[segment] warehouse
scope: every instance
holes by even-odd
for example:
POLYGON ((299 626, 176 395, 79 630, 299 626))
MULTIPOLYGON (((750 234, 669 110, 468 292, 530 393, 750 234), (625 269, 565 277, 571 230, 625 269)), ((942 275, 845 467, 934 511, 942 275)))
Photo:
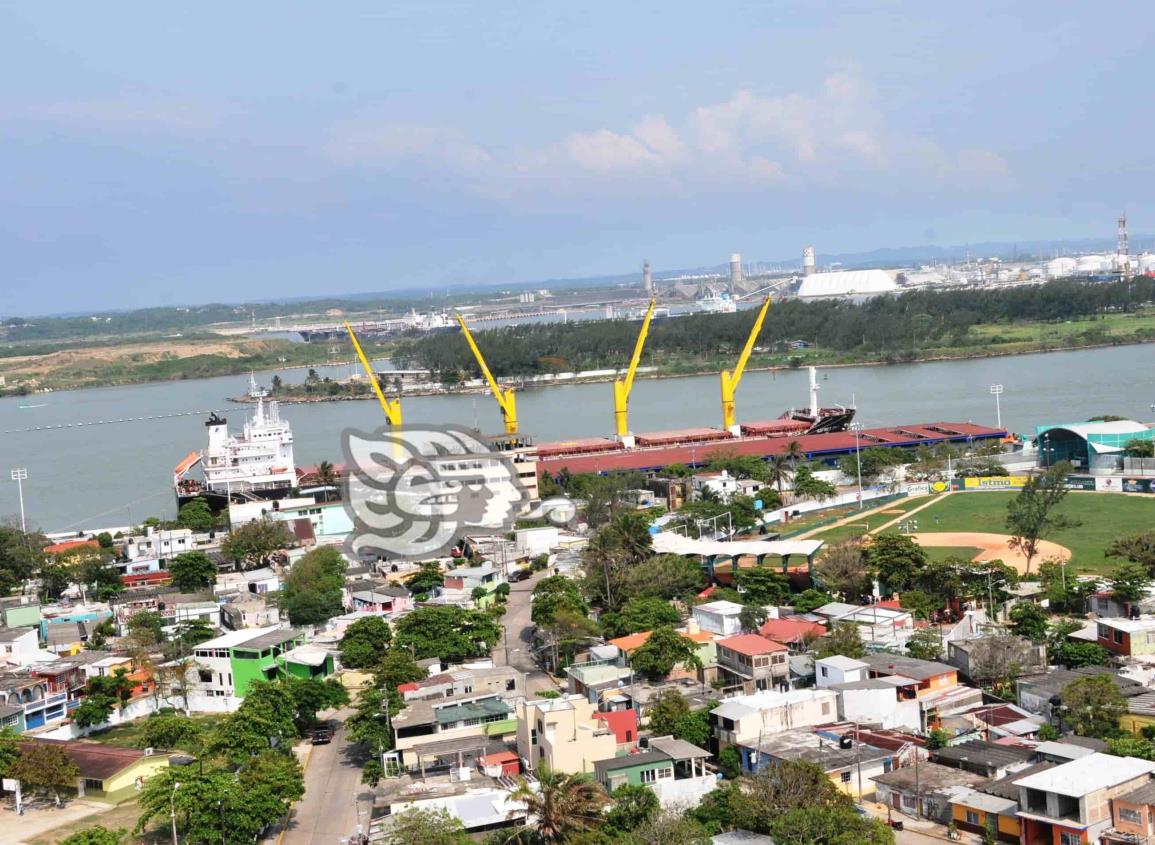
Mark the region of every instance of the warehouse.
POLYGON ((797 294, 801 300, 848 299, 857 302, 877 296, 896 292, 898 288, 892 274, 879 269, 860 270, 817 273, 804 278, 797 294))

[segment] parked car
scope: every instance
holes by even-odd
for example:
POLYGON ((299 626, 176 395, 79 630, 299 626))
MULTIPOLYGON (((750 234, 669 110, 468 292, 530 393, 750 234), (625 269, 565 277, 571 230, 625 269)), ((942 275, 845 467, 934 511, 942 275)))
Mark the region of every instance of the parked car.
POLYGON ((508 580, 511 583, 517 583, 529 579, 532 573, 527 569, 518 569, 509 575, 508 580))
POLYGON ((310 740, 312 745, 316 745, 327 744, 331 742, 334 734, 333 728, 327 724, 313 729, 311 733, 310 740))

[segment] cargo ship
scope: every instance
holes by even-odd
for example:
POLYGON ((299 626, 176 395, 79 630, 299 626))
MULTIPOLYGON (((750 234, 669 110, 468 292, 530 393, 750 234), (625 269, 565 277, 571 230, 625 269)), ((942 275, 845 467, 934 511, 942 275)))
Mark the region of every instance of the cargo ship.
POLYGON ((1007 431, 966 422, 935 422, 850 430, 857 409, 838 405, 823 408, 819 403, 816 368, 810 367, 810 402, 806 408, 787 410, 775 419, 739 424, 735 433, 721 428, 704 427, 635 434, 631 448, 620 438, 594 437, 540 443, 535 447, 538 472, 558 476, 563 470, 572 474, 658 470, 675 463, 694 467, 706 465, 717 452, 766 458, 786 452, 794 441, 808 459, 833 461, 860 448, 883 447, 913 448, 945 443, 970 445, 978 441, 1005 438, 1007 431))

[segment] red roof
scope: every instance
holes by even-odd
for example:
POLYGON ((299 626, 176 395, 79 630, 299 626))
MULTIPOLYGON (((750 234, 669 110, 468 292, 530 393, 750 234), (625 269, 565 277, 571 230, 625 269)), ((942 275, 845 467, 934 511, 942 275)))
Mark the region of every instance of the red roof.
POLYGON ((717 641, 717 645, 748 656, 753 656, 789 650, 784 646, 756 634, 741 634, 717 641))
POLYGON ((690 442, 716 441, 730 439, 730 433, 720 429, 705 427, 699 427, 646 433, 636 435, 636 442, 643 446, 652 446, 690 442))
POLYGON ((85 547, 99 548, 99 542, 93 539, 88 539, 84 540, 76 540, 63 542, 46 546, 42 551, 46 554, 59 554, 73 549, 85 547))
MULTIPOLYGON (((729 439, 722 443, 699 441, 653 448, 618 449, 613 451, 570 456, 550 456, 551 443, 542 444, 539 448, 539 470, 556 474, 566 467, 571 473, 623 471, 661 468, 673 463, 704 463, 712 452, 723 445, 728 453, 766 457, 784 452, 790 443, 796 441, 805 453, 812 455, 851 453, 855 448, 854 432, 837 432, 827 434, 801 435, 796 438, 778 437, 750 437, 729 439)), ((911 446, 951 441, 956 442, 974 438, 997 438, 1005 435, 1005 430, 967 423, 942 422, 869 429, 860 432, 860 442, 863 448, 878 445, 894 445, 911 446)), ((639 435, 635 438, 639 446, 644 446, 673 432, 663 432, 656 435, 639 435)), ((717 429, 705 429, 723 435, 727 434, 717 429)))
POLYGON ((511 751, 500 751, 485 755, 481 759, 481 763, 486 766, 493 765, 499 765, 505 763, 514 762, 520 759, 517 754, 511 751))
POLYGON ((819 624, 802 620, 778 619, 769 619, 759 629, 760 636, 779 643, 789 643, 801 641, 808 636, 813 637, 820 637, 827 633, 826 628, 819 624))
POLYGON ((638 726, 637 711, 632 709, 604 712, 600 711, 593 714, 593 718, 603 721, 614 734, 618 744, 636 741, 638 734, 638 726))

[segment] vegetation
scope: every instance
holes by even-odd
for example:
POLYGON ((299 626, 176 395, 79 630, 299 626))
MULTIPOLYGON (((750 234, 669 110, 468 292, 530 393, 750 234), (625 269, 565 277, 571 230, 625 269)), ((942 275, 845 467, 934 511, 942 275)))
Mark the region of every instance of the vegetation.
POLYGON ((460 662, 473 658, 487 655, 501 637, 501 628, 484 612, 448 606, 421 607, 396 622, 395 644, 409 650, 417 660, 438 657, 448 662, 460 662))
POLYGON ((857 625, 850 623, 836 623, 830 633, 818 641, 818 646, 815 656, 820 658, 838 655, 855 659, 859 659, 866 655, 865 647, 861 640, 857 625))
POLYGON ((698 668, 702 666, 695 643, 675 630, 672 626, 662 626, 655 629, 646 641, 634 651, 630 657, 630 664, 636 673, 651 679, 662 679, 669 675, 675 667, 698 668))
POLYGON ((217 576, 217 568, 215 564, 205 553, 198 551, 189 551, 176 556, 169 563, 168 568, 172 578, 172 585, 182 592, 193 592, 210 587, 214 584, 217 576))
POLYGON ((358 669, 369 668, 381 661, 392 639, 392 630, 385 620, 376 616, 369 616, 358 620, 349 625, 339 643, 341 663, 345 668, 358 669))
POLYGON ((321 623, 343 612, 342 593, 346 563, 344 558, 338 550, 332 547, 319 547, 307 553, 291 567, 277 596, 277 600, 282 611, 287 614, 291 623, 295 625, 313 625, 321 623))
POLYGON ((237 526, 231 529, 221 546, 221 553, 247 570, 261 567, 266 564, 273 553, 289 547, 294 544, 294 538, 286 523, 266 517, 237 526))
POLYGON ((1011 548, 1019 550, 1026 558, 1026 572, 1030 573, 1032 563, 1038 552, 1040 542, 1055 531, 1070 525, 1070 519, 1055 512, 1057 507, 1067 495, 1066 479, 1073 469, 1069 463, 1060 462, 1038 475, 1032 476, 1007 506, 1006 524, 1011 536, 1008 544, 1011 548))
POLYGON ((1063 722, 1079 736, 1106 737, 1118 731, 1118 718, 1126 712, 1126 702, 1109 674, 1097 674, 1071 682, 1063 688, 1060 694, 1063 722))
POLYGON ((610 798, 599 785, 586 775, 558 773, 543 767, 537 771, 538 784, 531 784, 523 778, 511 795, 512 799, 524 803, 530 817, 534 819, 534 839, 544 845, 562 845, 570 836, 594 829, 604 823, 603 809, 610 803, 610 798))

